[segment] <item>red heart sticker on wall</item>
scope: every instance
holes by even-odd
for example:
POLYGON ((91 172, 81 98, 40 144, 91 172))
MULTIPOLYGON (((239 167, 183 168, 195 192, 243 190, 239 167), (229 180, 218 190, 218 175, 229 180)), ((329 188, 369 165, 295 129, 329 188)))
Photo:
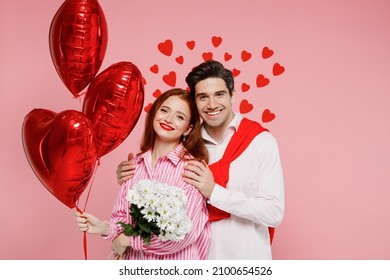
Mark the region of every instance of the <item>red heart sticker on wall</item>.
POLYGON ((242 86, 242 92, 245 92, 249 90, 250 89, 250 85, 249 85, 245 83, 243 83, 242 86))
POLYGON ((273 50, 269 49, 268 47, 264 47, 262 51, 262 55, 263 59, 265 59, 269 58, 274 54, 273 50))
POLYGON ((252 56, 253 55, 245 50, 243 52, 242 50, 241 57, 243 62, 248 61, 252 56))
POLYGON ((285 71, 285 68, 278 63, 275 63, 273 67, 273 75, 276 76, 280 75, 281 74, 285 71))
POLYGON ((184 60, 184 57, 182 56, 177 56, 179 57, 175 57, 177 58, 175 59, 178 64, 183 64, 184 60))
POLYGON ((158 44, 158 48, 161 53, 167 56, 171 56, 171 55, 173 51, 173 44, 171 40, 169 39, 168 39, 164 42, 162 42, 158 44))
POLYGON ((150 71, 153 73, 157 74, 159 70, 159 68, 157 64, 154 64, 154 65, 150 67, 150 71))
POLYGON ((160 90, 158 89, 157 89, 153 92, 153 96, 156 98, 157 98, 162 94, 160 90))
POLYGON ((241 73, 241 71, 235 68, 232 70, 232 73, 235 78, 236 77, 241 73))
POLYGON ((188 49, 193 50, 195 46, 195 41, 187 41, 186 44, 188 48, 188 49))
POLYGON ((239 111, 240 109, 240 113, 244 114, 249 112, 252 111, 253 107, 253 105, 249 103, 246 99, 245 99, 241 101, 239 111))
POLYGON ((275 114, 270 111, 269 109, 265 109, 262 114, 262 120, 265 124, 265 122, 269 122, 275 119, 275 114))
POLYGON ((150 110, 152 106, 152 103, 149 103, 144 109, 145 112, 148 113, 149 113, 150 110))
POLYGON ((210 52, 205 52, 202 54, 202 58, 205 60, 203 61, 207 61, 212 60, 213 56, 214 55, 210 52))
POLYGON ((212 39, 212 43, 214 47, 218 47, 222 42, 222 38, 217 36, 213 36, 212 39))
POLYGON ((257 77, 256 81, 257 87, 263 87, 268 85, 270 81, 270 80, 263 75, 261 74, 260 73, 257 77))
POLYGON ((165 83, 170 86, 173 87, 176 85, 176 73, 173 71, 172 71, 167 74, 162 77, 164 78, 162 78, 165 83))
POLYGON ((229 61, 232 57, 232 55, 227 52, 224 54, 224 59, 225 61, 229 61))

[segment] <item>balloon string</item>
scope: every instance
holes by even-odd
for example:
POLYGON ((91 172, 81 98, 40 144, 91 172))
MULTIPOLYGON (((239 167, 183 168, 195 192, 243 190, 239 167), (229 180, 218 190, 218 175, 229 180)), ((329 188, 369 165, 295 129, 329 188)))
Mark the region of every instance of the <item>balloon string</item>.
MULTIPOLYGON (((98 166, 100 166, 100 160, 99 158, 96 165, 95 163, 95 169, 93 173, 89 188, 84 206, 84 210, 81 210, 76 204, 76 209, 81 215, 84 211, 85 213, 87 203, 90 195, 94 179, 96 171, 98 166)), ((86 230, 83 234, 83 245, 84 259, 87 260, 88 260, 87 251, 88 253, 87 246, 87 234, 86 230)), ((77 201, 77 205, 78 203, 80 201, 77 201)))

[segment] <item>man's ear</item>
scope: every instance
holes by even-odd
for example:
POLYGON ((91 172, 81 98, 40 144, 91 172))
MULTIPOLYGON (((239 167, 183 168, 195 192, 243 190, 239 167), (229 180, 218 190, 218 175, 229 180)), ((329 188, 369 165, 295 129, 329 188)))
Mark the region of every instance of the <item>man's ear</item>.
POLYGON ((234 103, 235 101, 235 90, 233 90, 231 98, 231 103, 234 103))

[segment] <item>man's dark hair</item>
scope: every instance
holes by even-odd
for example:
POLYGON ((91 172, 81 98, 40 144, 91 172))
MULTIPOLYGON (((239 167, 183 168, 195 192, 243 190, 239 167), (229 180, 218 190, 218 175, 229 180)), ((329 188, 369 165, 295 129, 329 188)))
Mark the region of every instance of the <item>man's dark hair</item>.
POLYGON ((191 95, 194 100, 195 98, 195 85, 199 82, 208 78, 220 78, 224 80, 229 91, 230 96, 232 96, 234 89, 234 80, 232 72, 224 67, 220 62, 213 60, 208 61, 204 62, 194 68, 187 76, 185 80, 190 90, 191 95))

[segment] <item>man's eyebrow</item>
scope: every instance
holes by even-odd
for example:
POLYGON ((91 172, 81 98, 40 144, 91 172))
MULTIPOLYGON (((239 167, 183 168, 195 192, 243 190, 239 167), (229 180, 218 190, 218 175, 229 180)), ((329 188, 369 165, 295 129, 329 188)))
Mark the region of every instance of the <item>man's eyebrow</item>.
POLYGON ((203 95, 208 95, 220 93, 227 93, 227 91, 225 90, 220 90, 218 91, 217 91, 213 93, 209 94, 204 92, 196 93, 196 96, 203 95))

